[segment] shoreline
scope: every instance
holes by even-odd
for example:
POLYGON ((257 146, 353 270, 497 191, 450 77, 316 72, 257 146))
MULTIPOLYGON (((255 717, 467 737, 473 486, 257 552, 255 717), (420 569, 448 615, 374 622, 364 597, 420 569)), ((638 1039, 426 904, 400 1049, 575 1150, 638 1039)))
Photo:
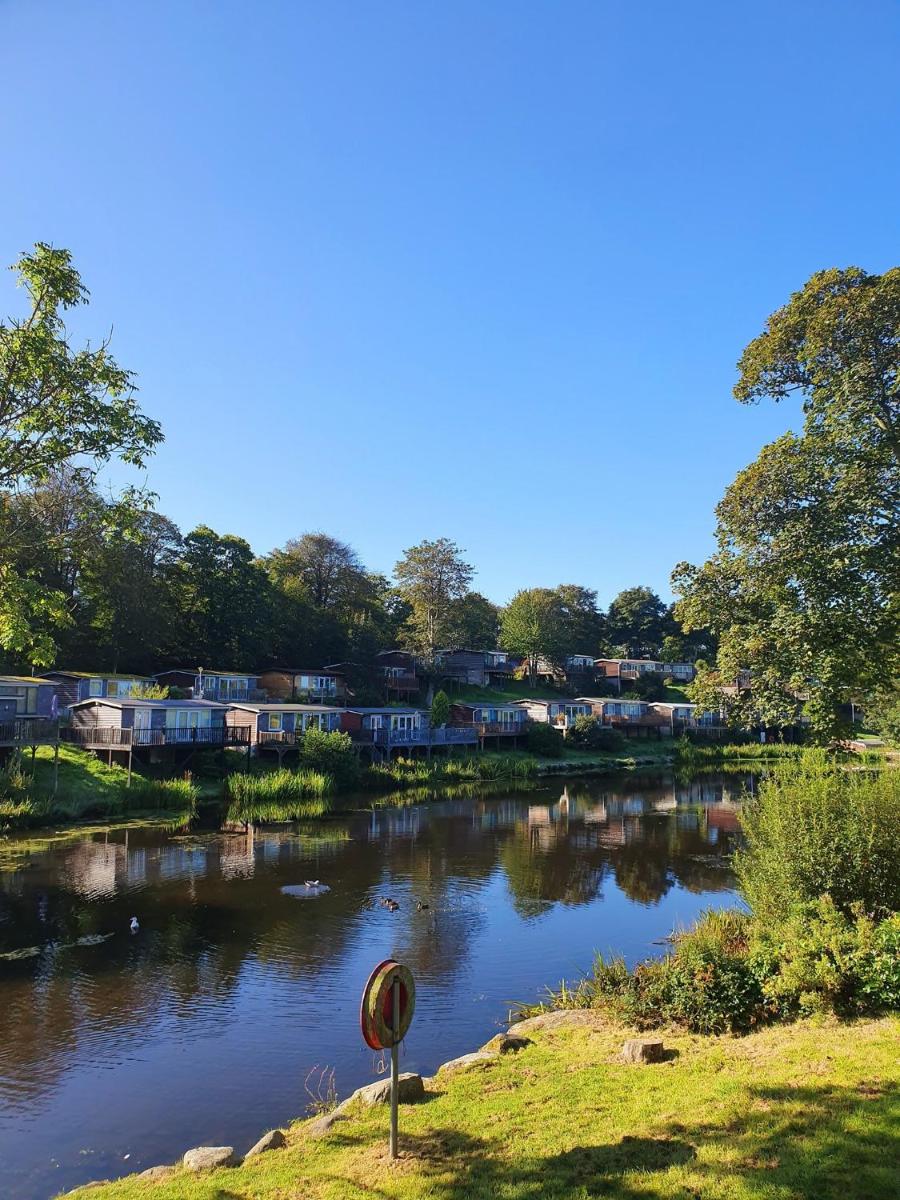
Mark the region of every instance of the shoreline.
POLYGON ((660 1200, 698 1193, 712 1200, 752 1200, 764 1169, 774 1191, 781 1187, 804 1200, 834 1194, 849 1170, 873 1200, 893 1195, 890 1139, 900 1018, 889 1016, 844 1022, 827 1017, 768 1025, 743 1036, 691 1034, 673 1027, 642 1035, 596 1009, 554 1011, 517 1021, 477 1050, 440 1065, 432 1076, 401 1075, 399 1161, 387 1158, 387 1083, 382 1078, 357 1090, 326 1113, 297 1119, 265 1134, 243 1156, 229 1146, 187 1149, 179 1163, 153 1166, 115 1180, 91 1181, 62 1194, 99 1200, 213 1200, 224 1195, 257 1200, 277 1200, 302 1185, 307 1200, 356 1200, 388 1187, 399 1200, 437 1194, 487 1200, 498 1192, 515 1197, 579 1195, 586 1182, 611 1195, 632 1194, 628 1183, 650 1183, 660 1200), (861 1141, 854 1129, 860 1122, 883 1136, 861 1141), (776 1144, 766 1150, 762 1138, 781 1125, 776 1144), (843 1137, 842 1154, 833 1155, 835 1136, 843 1137))

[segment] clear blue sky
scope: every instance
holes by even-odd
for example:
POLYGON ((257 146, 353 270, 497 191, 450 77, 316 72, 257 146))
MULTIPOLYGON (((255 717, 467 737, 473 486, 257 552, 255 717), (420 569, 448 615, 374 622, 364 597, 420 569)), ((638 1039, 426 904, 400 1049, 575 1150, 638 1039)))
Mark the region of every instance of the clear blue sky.
MULTIPOLYGON (((245 537, 262 553, 304 530, 323 528, 353 543, 370 567, 389 572, 402 549, 425 537, 452 536, 478 568, 476 587, 501 602, 517 587, 575 581, 596 588, 604 602, 623 586, 645 582, 664 592, 673 562, 702 559, 712 547, 713 507, 736 471, 797 418, 797 406, 744 408, 731 399, 737 356, 772 311, 817 268, 854 264, 879 272, 898 261, 900 6, 893 0, 786 0, 602 2, 499 0, 302 3, 236 0, 0 0, 0 72, 4 85, 3 180, 0 190, 0 256, 6 263, 38 238, 71 248, 94 300, 77 327, 98 335, 114 325, 114 353, 139 376, 143 407, 163 423, 166 440, 146 474, 163 510, 187 530, 199 521, 245 537)), ((0 310, 16 308, 10 280, 0 291, 0 310)))

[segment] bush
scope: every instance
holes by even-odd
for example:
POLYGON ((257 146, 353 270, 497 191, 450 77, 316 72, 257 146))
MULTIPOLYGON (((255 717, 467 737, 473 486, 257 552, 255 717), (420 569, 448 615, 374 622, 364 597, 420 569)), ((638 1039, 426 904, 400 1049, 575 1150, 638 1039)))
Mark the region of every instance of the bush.
POLYGON ((773 1012, 785 1017, 825 1012, 849 1016, 900 1006, 900 917, 894 915, 879 923, 866 915, 858 904, 851 916, 841 912, 830 898, 825 897, 813 903, 798 906, 786 921, 776 928, 758 924, 751 954, 773 1012))
POLYGON ((866 913, 879 918, 900 910, 900 772, 891 769, 874 772, 850 770, 818 751, 808 751, 795 762, 783 762, 761 783, 756 797, 743 806, 742 823, 746 844, 736 857, 736 868, 742 893, 757 919, 778 924, 799 905, 829 896, 840 911, 850 916, 858 903, 866 913))
POLYGON ((300 763, 308 770, 329 776, 338 790, 346 790, 358 785, 360 778, 360 764, 349 734, 337 731, 327 732, 311 727, 305 732, 300 749, 300 763))
POLYGON ((535 722, 528 725, 527 744, 529 752, 540 757, 551 758, 561 758, 563 751, 563 736, 548 724, 535 722))
POLYGON ((629 683, 627 691, 623 692, 623 696, 627 698, 648 701, 660 701, 666 699, 666 683, 662 674, 657 672, 648 672, 639 675, 629 683))
POLYGON ((578 716, 569 732, 569 739, 574 745, 588 749, 610 752, 619 752, 625 747, 625 737, 616 730, 602 724, 600 718, 589 716, 578 716))
POLYGON ((435 694, 432 702, 430 718, 432 727, 437 728, 446 725, 450 715, 450 702, 446 693, 441 690, 435 694))

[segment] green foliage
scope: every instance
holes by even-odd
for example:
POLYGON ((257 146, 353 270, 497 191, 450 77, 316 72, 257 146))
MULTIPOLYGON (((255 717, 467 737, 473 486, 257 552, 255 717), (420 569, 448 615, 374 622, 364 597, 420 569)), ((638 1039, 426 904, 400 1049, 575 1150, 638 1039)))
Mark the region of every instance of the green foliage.
POLYGON ((869 693, 900 674, 900 441, 900 403, 896 382, 900 368, 900 268, 876 276, 851 268, 818 272, 767 323, 765 331, 744 350, 735 395, 744 403, 768 396, 779 401, 794 391, 802 396, 805 419, 802 435, 788 433, 764 448, 756 461, 739 474, 718 507, 717 552, 700 568, 680 563, 673 574, 677 616, 688 631, 707 626, 720 636, 717 667, 725 684, 742 668, 752 669, 752 706, 766 725, 795 720, 802 703, 817 739, 826 744, 845 733, 840 709, 853 695, 869 693))
POLYGON ((601 720, 596 717, 581 715, 576 718, 574 725, 569 731, 568 740, 574 745, 582 748, 610 752, 618 752, 625 748, 626 738, 616 730, 602 724, 601 720))
POLYGON ((451 757, 431 760, 395 758, 389 762, 373 764, 363 774, 363 785, 375 789, 390 789, 415 786, 430 787, 452 784, 500 781, 520 782, 532 778, 537 772, 537 762, 529 756, 492 754, 457 758, 451 757))
POLYGON ((320 817, 328 813, 331 807, 330 795, 335 790, 335 780, 330 776, 314 770, 293 770, 281 769, 254 774, 237 773, 229 777, 227 786, 229 801, 225 820, 232 823, 264 823, 320 817))
POLYGON ((542 657, 552 663, 559 663, 565 655, 565 613, 558 591, 545 588, 533 588, 518 591, 503 612, 501 623, 501 644, 507 650, 526 659, 529 678, 533 681, 537 674, 539 661, 542 657))
POLYGON ((666 698, 667 688, 664 676, 657 672, 647 672, 637 676, 634 680, 629 682, 627 689, 622 695, 627 698, 649 701, 660 701, 666 698))
POLYGON ((564 746, 563 735, 546 723, 536 722, 529 722, 527 730, 527 745, 530 753, 539 757, 550 758, 558 758, 562 757, 564 746))
POLYGON ((434 728, 439 728, 445 725, 449 719, 450 713, 450 703, 449 698, 443 690, 439 690, 434 696, 432 703, 430 716, 431 726, 434 728))
POLYGON ((610 644, 622 650, 626 656, 658 658, 666 635, 675 632, 676 628, 667 607, 649 587, 636 586, 626 589, 619 593, 610 604, 607 614, 607 636, 610 644))
MULTIPOLYGON (((115 458, 140 466, 163 438, 158 424, 142 415, 135 399, 133 377, 110 357, 107 343, 75 351, 69 344, 63 317, 65 310, 88 303, 88 295, 67 251, 37 242, 32 253, 23 254, 13 268, 28 296, 29 310, 23 318, 0 322, 0 648, 33 665, 50 665, 54 660, 59 632, 73 625, 67 585, 74 582, 71 571, 79 527, 77 510, 70 510, 63 521, 35 537, 32 498, 55 477, 66 474, 90 482, 99 466, 115 458), (37 560, 52 560, 58 569, 48 587, 37 560)), ((112 508, 140 508, 136 493, 127 492, 112 508)))
POLYGON ((878 923, 867 916, 860 904, 853 905, 851 913, 842 912, 828 896, 795 907, 785 921, 772 925, 756 922, 751 957, 763 982, 765 995, 772 1012, 785 1018, 827 1011, 849 1016, 900 1007, 900 916, 895 914, 878 923))
POLYGON ((424 655, 427 661, 433 661, 436 649, 446 644, 453 633, 451 604, 466 595, 473 575, 473 568, 462 559, 462 550, 447 537, 433 541, 426 540, 408 549, 395 566, 394 575, 398 592, 410 609, 406 632, 410 646, 424 655))
POLYGON ((810 751, 795 761, 782 763, 760 783, 756 796, 743 805, 742 822, 746 844, 736 857, 736 868, 743 895, 758 919, 774 922, 780 920, 798 904, 828 896, 847 915, 858 902, 869 915, 884 915, 900 910, 900 772, 848 770, 821 752, 810 751))
POLYGON ((337 731, 327 732, 311 727, 305 732, 300 749, 300 761, 307 770, 331 778, 337 790, 346 790, 358 784, 360 774, 359 760, 349 734, 337 731))
POLYGON ((445 642, 448 647, 476 650, 491 650, 497 648, 499 632, 499 610, 495 605, 478 592, 468 592, 465 596, 449 601, 445 642))

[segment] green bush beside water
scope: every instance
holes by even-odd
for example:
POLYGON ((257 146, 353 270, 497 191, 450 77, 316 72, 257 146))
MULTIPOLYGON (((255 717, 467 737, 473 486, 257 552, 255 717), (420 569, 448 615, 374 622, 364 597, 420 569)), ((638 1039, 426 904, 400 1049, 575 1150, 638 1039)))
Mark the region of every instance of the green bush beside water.
POLYGON ((762 1022, 819 1013, 855 1016, 900 1008, 900 772, 850 769, 820 752, 808 752, 795 762, 780 764, 760 785, 757 795, 746 803, 742 819, 746 844, 736 860, 740 886, 750 911, 708 911, 691 930, 673 935, 671 952, 663 958, 647 960, 630 970, 622 959, 597 958, 591 974, 574 987, 564 987, 549 996, 551 1007, 600 1007, 643 1029, 670 1022, 700 1033, 743 1032, 762 1022))

